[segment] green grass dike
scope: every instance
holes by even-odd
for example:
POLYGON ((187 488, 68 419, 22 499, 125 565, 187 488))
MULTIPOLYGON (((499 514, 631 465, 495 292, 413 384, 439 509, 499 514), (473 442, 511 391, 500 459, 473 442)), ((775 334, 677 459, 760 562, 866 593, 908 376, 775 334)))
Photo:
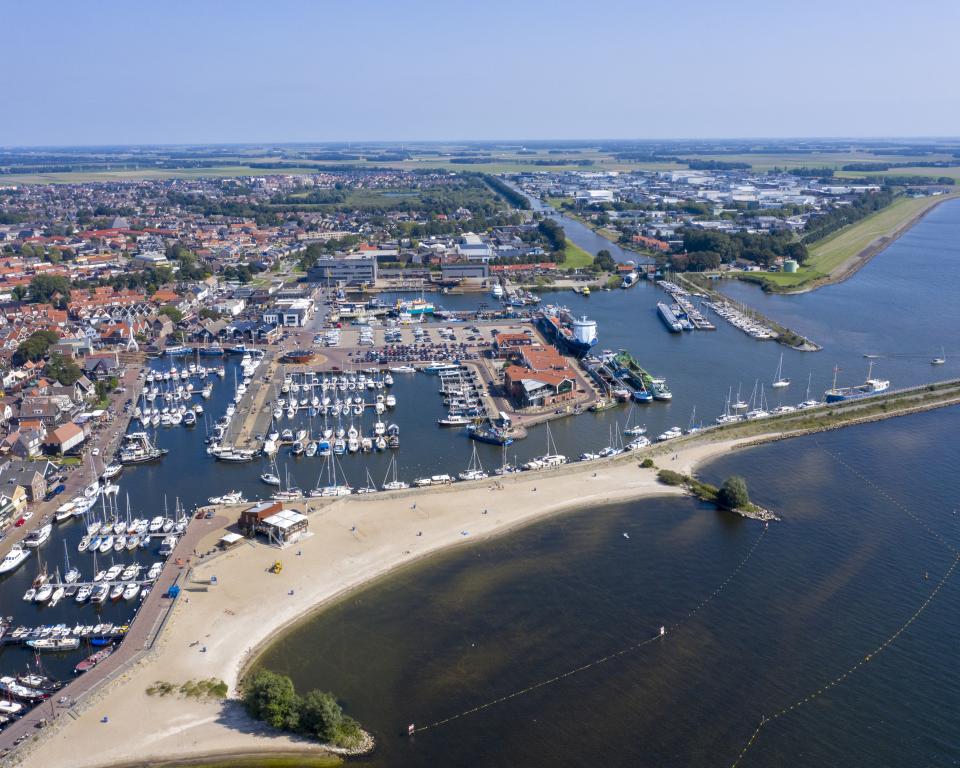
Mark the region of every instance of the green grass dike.
POLYGON ((958 194, 914 198, 901 196, 888 206, 857 222, 841 229, 812 246, 806 261, 795 273, 775 272, 750 272, 731 275, 739 279, 760 284, 767 292, 791 293, 809 290, 847 278, 910 228, 934 207, 945 200, 957 198, 958 194))

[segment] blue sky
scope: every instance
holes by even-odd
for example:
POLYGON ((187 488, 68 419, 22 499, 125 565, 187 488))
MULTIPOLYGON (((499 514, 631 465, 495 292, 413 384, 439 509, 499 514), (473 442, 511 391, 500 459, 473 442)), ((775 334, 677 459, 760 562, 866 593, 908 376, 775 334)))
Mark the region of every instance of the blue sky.
POLYGON ((955 54, 960 40, 960 3, 945 0, 758 2, 607 0, 601 3, 514 0, 390 2, 376 0, 232 2, 42 2, 5 2, 0 145, 532 138, 640 138, 824 136, 944 136, 960 134, 960 105, 955 54))

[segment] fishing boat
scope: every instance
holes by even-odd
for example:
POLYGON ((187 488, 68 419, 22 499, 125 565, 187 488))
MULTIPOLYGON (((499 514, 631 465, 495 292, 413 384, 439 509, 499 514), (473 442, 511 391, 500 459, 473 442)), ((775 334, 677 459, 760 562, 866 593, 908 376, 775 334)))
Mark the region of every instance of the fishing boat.
POLYGON ((505 429, 492 426, 485 428, 478 425, 471 424, 467 426, 467 434, 470 439, 485 443, 504 446, 513 444, 513 438, 508 435, 505 429))
POLYGON ((834 368, 833 386, 825 392, 825 399, 826 403, 832 403, 861 398, 880 393, 888 389, 890 385, 890 380, 876 379, 872 377, 873 361, 870 361, 867 379, 863 384, 850 387, 836 387, 836 375, 840 369, 834 368))

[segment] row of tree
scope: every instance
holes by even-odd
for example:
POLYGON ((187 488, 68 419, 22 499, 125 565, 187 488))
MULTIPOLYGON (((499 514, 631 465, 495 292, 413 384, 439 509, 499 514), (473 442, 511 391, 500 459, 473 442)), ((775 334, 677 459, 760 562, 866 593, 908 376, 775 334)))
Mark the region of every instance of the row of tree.
POLYGON ((847 205, 834 207, 823 214, 809 220, 810 225, 802 240, 803 244, 813 243, 829 235, 843 227, 856 222, 891 204, 895 197, 895 192, 890 188, 884 188, 876 192, 869 192, 859 195, 847 205))
POLYGON ((768 266, 778 257, 796 259, 800 264, 807 259, 807 250, 804 244, 796 241, 790 232, 758 233, 739 232, 731 233, 691 228, 686 228, 681 231, 684 248, 690 265, 700 265, 704 268, 716 268, 721 263, 731 263, 740 259, 764 266, 768 266))
POLYGON ((484 175, 483 179, 488 186, 495 192, 503 198, 513 207, 519 209, 527 210, 531 208, 530 200, 524 195, 508 185, 500 179, 491 175, 484 175))

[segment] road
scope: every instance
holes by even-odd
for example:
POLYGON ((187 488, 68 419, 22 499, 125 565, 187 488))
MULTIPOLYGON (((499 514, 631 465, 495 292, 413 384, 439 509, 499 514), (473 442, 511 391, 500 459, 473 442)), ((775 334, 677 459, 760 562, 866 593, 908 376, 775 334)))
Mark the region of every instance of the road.
POLYGON ((33 516, 25 525, 18 528, 11 523, 5 538, 0 544, 0 558, 6 555, 14 545, 22 541, 27 534, 49 520, 57 507, 74 497, 102 473, 103 467, 110 461, 128 424, 128 418, 123 412, 123 406, 127 399, 136 399, 142 386, 140 375, 143 364, 128 364, 120 381, 122 392, 116 391, 110 394, 106 421, 94 426, 90 437, 83 446, 80 465, 63 469, 65 490, 53 499, 27 505, 33 516), (92 449, 97 449, 100 455, 92 456, 92 449))

